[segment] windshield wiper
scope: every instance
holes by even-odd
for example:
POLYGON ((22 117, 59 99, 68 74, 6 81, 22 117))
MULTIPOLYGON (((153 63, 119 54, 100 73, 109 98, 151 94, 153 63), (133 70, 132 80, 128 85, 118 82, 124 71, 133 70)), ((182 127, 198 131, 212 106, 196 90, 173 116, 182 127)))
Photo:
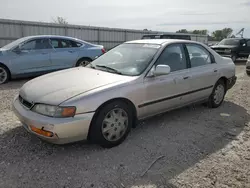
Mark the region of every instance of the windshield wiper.
POLYGON ((121 72, 113 68, 103 65, 96 65, 96 67, 104 68, 118 74, 123 74, 121 72))

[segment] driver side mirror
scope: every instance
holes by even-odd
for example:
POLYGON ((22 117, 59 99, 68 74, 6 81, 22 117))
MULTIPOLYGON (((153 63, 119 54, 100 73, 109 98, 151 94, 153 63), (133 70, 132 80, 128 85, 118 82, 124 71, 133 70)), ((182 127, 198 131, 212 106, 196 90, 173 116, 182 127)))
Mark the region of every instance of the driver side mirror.
POLYGON ((152 72, 152 76, 154 76, 157 77, 155 76, 168 75, 170 73, 171 69, 168 65, 163 65, 159 64, 161 65, 157 65, 152 72))

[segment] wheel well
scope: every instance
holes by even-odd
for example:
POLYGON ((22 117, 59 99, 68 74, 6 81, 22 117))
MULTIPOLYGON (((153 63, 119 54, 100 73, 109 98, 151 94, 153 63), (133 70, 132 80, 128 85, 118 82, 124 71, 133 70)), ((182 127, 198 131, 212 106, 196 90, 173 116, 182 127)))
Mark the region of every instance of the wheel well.
POLYGON ((222 80, 224 83, 227 91, 228 85, 228 79, 226 77, 222 77, 217 81, 222 80))
POLYGON ((87 59, 91 61, 93 61, 91 58, 87 57, 82 57, 78 59, 76 65, 80 62, 78 61, 84 60, 82 59, 87 59))
POLYGON ((125 103, 130 107, 131 107, 133 116, 133 126, 134 128, 137 120, 137 113, 135 105, 128 99, 124 98, 116 98, 109 100, 104 103, 98 107, 92 119, 88 133, 88 141, 90 138, 89 139, 90 134, 89 134, 93 123, 98 114, 102 108, 106 105, 115 101, 121 101, 125 103))
POLYGON ((11 73, 8 67, 4 64, 0 62, 0 66, 1 66, 7 69, 8 73, 9 71, 10 78, 11 80, 11 73))

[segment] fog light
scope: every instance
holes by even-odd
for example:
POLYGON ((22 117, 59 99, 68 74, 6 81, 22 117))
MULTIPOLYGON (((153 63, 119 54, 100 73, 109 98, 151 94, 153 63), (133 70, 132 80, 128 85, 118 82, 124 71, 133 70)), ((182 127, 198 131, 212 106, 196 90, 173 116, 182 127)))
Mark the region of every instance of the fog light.
POLYGON ((52 132, 40 129, 37 128, 31 125, 30 127, 32 131, 40 135, 42 135, 48 137, 52 137, 54 134, 52 132))

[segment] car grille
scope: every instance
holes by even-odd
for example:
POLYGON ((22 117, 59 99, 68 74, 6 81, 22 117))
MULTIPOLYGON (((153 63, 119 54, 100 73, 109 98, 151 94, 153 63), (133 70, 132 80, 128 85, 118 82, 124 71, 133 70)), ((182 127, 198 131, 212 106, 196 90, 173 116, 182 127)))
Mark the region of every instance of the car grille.
POLYGON ((19 100, 22 105, 30 109, 31 107, 32 109, 33 104, 24 99, 19 95, 19 100))
POLYGON ((225 54, 225 49, 221 48, 213 48, 213 50, 220 54, 225 54))

